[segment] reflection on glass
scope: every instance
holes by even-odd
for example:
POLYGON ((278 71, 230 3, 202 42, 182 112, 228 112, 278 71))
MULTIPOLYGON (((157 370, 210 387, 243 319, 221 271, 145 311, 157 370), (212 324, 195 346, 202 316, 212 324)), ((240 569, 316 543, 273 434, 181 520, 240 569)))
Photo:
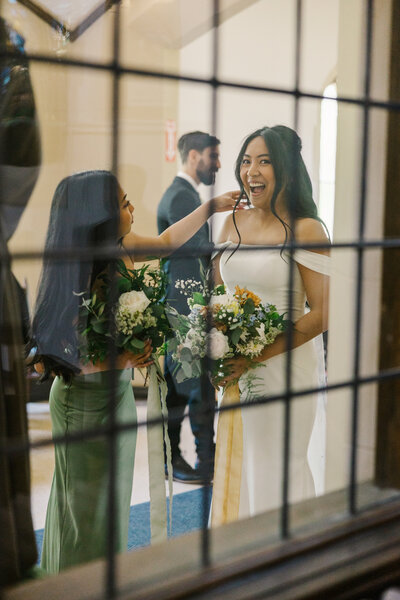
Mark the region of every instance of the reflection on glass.
MULTIPOLYGON (((328 229, 332 241, 333 237, 334 217, 335 185, 336 147, 337 127, 337 103, 333 100, 322 100, 321 105, 321 122, 320 145, 319 193, 319 209, 321 217, 324 221, 328 229)), ((323 95, 328 98, 337 98, 336 83, 332 83, 325 88, 323 95)))

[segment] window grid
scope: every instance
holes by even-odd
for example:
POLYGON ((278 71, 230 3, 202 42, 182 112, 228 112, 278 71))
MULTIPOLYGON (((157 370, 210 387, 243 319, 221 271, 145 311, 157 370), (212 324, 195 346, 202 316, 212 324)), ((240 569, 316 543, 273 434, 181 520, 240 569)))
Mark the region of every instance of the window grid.
MULTIPOLYGON (((353 515, 357 513, 357 492, 356 488, 357 474, 357 449, 359 405, 359 388, 357 381, 360 370, 360 348, 362 317, 362 299, 364 255, 363 250, 360 246, 357 250, 357 281, 355 315, 355 334, 353 399, 352 407, 350 473, 349 492, 349 512, 353 515)), ((368 102, 370 94, 370 78, 372 47, 372 18, 373 0, 367 0, 367 11, 364 83, 364 96, 366 103, 363 108, 362 156, 360 202, 358 239, 363 241, 365 230, 367 181, 366 177, 368 154, 369 130, 369 113, 368 102)))
MULTIPOLYGON (((370 77, 372 46, 372 21, 374 4, 373 0, 367 0, 365 52, 365 73, 364 94, 362 98, 344 97, 331 98, 336 102, 356 105, 363 109, 361 184, 358 239, 351 243, 332 243, 329 248, 353 248, 357 253, 357 271, 355 341, 353 376, 350 380, 298 392, 291 389, 291 354, 292 329, 288 331, 286 381, 286 392, 275 396, 259 397, 252 405, 284 401, 285 410, 283 455, 284 461, 281 519, 281 538, 290 537, 289 502, 290 421, 292 400, 320 390, 330 391, 352 387, 352 414, 350 471, 348 503, 349 513, 354 515, 359 512, 357 504, 357 455, 359 400, 359 390, 361 385, 400 377, 400 369, 388 369, 367 377, 360 376, 360 338, 362 324, 361 307, 363 287, 363 265, 364 251, 370 248, 399 248, 400 239, 365 240, 366 199, 367 185, 366 173, 368 156, 369 128, 369 113, 371 108, 400 111, 400 102, 374 100, 370 96, 370 77)), ((219 16, 219 0, 214 0, 213 73, 210 79, 124 67, 120 63, 120 2, 116 2, 113 8, 113 60, 111 64, 104 64, 87 61, 53 57, 41 54, 28 55, 29 61, 47 63, 64 67, 86 68, 110 72, 113 76, 112 107, 112 170, 117 176, 118 170, 119 114, 120 102, 120 76, 141 76, 208 85, 212 87, 212 133, 217 130, 217 111, 218 91, 220 87, 274 94, 285 94, 294 97, 294 130, 298 127, 299 101, 304 98, 319 100, 327 99, 321 94, 308 93, 300 89, 301 32, 302 0, 296 0, 295 86, 293 90, 225 81, 218 78, 219 16)), ((110 423, 106 427, 92 431, 24 444, 16 443, 0 450, 3 454, 15 453, 62 443, 67 440, 77 442, 105 435, 110 438, 110 515, 108 525, 108 547, 105 590, 106 598, 117 598, 117 589, 115 575, 115 512, 116 436, 123 431, 160 424, 161 419, 154 419, 139 423, 126 423, 122 425, 115 422, 115 386, 111 384, 110 423)), ((210 566, 210 534, 207 524, 207 507, 208 493, 205 485, 203 495, 203 523, 201 543, 201 558, 203 567, 210 566)), ((15 252, 12 260, 43 258, 43 253, 31 253, 15 252)), ((79 249, 72 249, 59 256, 66 260, 79 255, 79 249)), ((247 405, 233 404, 228 407, 217 408, 217 412, 239 408, 245 410, 247 405)), ((293 289, 293 261, 290 261, 289 290, 293 289)), ((322 244, 300 244, 303 249, 324 248, 322 244)), ((298 246, 295 241, 287 243, 291 255, 298 246)), ((292 295, 290 291, 289 320, 292 310, 292 295)), ((118 258, 107 250, 106 257, 118 258)), ((272 247, 267 246, 259 246, 261 251, 272 247)), ((241 253, 247 248, 240 248, 241 253)))

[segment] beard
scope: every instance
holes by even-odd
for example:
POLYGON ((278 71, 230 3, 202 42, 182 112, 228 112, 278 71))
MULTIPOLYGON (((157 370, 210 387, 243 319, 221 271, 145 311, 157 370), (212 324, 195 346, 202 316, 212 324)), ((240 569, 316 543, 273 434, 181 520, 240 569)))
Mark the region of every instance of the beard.
POLYGON ((211 168, 206 168, 204 164, 203 160, 201 160, 198 165, 197 168, 196 173, 201 183, 205 185, 213 185, 215 182, 216 174, 216 170, 215 170, 211 168))

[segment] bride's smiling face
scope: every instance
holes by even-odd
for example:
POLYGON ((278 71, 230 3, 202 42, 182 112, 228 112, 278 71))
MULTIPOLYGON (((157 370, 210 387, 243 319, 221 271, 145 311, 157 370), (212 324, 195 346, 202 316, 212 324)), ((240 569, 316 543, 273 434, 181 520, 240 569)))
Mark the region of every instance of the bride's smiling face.
POLYGON ((271 162, 268 149, 263 138, 260 136, 255 138, 248 144, 241 162, 240 171, 240 177, 246 192, 253 206, 257 208, 269 208, 271 199, 275 188, 275 178, 274 169, 271 162))

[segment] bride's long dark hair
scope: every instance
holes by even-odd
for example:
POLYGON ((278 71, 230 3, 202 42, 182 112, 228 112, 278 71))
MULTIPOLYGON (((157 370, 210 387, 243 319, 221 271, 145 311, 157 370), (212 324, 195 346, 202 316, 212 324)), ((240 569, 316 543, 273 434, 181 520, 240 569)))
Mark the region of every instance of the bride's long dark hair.
MULTIPOLYGON (((257 137, 262 137, 269 151, 269 157, 274 170, 275 182, 275 188, 271 200, 271 211, 281 223, 285 231, 285 246, 291 233, 291 223, 300 218, 311 217, 323 223, 318 214, 317 207, 313 199, 312 184, 301 154, 301 139, 293 129, 282 125, 271 127, 263 127, 253 132, 244 140, 235 164, 235 175, 242 193, 241 197, 245 196, 250 203, 242 181, 240 175, 243 157, 250 142, 257 137), (288 223, 282 219, 276 209, 277 199, 283 195, 288 213, 290 218, 288 223)), ((233 212, 233 219, 239 240, 238 244, 234 251, 240 246, 241 240, 235 217, 236 208, 239 202, 238 200, 233 212)))
POLYGON ((74 373, 79 373, 79 355, 77 331, 79 308, 82 298, 73 294, 82 292, 89 293, 94 279, 107 265, 107 261, 94 259, 96 248, 115 246, 118 238, 119 210, 118 181, 109 171, 89 171, 72 175, 62 180, 57 186, 52 203, 45 247, 45 254, 32 327, 33 333, 33 342, 37 347, 37 356, 43 362, 45 369, 44 379, 53 371, 68 381, 74 373), (72 250, 81 252, 80 257, 52 258, 51 253, 61 254, 72 250))

